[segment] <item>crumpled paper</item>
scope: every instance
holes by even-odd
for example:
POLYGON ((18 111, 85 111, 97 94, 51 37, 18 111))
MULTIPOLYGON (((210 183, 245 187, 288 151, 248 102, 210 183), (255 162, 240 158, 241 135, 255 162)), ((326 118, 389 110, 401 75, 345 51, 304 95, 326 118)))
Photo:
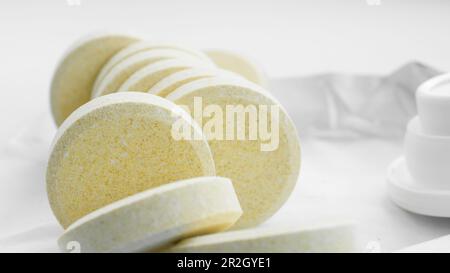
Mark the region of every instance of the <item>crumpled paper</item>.
MULTIPOLYGON (((335 219, 355 220, 358 224, 360 241, 362 251, 391 251, 450 233, 450 220, 415 215, 404 211, 389 201, 384 187, 385 171, 390 162, 401 154, 401 141, 407 121, 416 113, 414 93, 418 85, 427 79, 441 73, 435 69, 419 63, 410 63, 387 75, 350 75, 330 73, 310 76, 273 79, 271 83, 271 92, 289 112, 300 134, 302 149, 302 168, 299 183, 286 205, 264 225, 300 225, 308 221, 335 219)), ((48 111, 36 114, 35 119, 19 126, 17 134, 4 146, 0 148, 0 220, 0 252, 57 252, 56 239, 63 231, 54 218, 48 204, 45 187, 45 174, 49 146, 56 131, 48 111)), ((43 105, 41 109, 49 109, 48 105, 43 105)))

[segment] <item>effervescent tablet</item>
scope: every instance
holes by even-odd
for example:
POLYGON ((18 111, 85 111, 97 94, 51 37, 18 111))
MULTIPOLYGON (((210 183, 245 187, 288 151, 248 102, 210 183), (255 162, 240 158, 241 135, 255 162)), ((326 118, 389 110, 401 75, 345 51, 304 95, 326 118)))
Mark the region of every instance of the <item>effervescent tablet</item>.
POLYGON ((203 61, 213 63, 206 54, 201 51, 193 49, 189 47, 183 46, 176 44, 165 43, 159 42, 143 41, 134 43, 124 48, 118 52, 112 57, 109 60, 103 67, 100 72, 94 85, 94 90, 98 85, 99 83, 110 70, 115 66, 124 60, 131 56, 141 52, 154 50, 161 49, 171 49, 181 51, 203 60, 203 61))
MULTIPOLYGON (((136 91, 146 92, 162 79, 174 73, 191 68, 198 67, 208 67, 209 64, 190 59, 170 59, 168 60, 162 60, 148 65, 138 70, 134 73, 122 84, 118 90, 118 92, 122 92, 131 90, 136 91)), ((215 67, 209 67, 212 69, 215 67)))
POLYGON ((226 50, 218 49, 211 49, 205 51, 208 57, 212 59, 215 64, 219 67, 227 70, 232 71, 242 76, 248 80, 261 86, 267 89, 268 85, 268 78, 266 74, 260 65, 250 58, 239 53, 226 50))
POLYGON ((161 60, 172 59, 197 59, 195 56, 178 50, 170 49, 154 49, 156 50, 145 51, 135 54, 125 59, 114 66, 104 76, 92 90, 91 98, 94 98, 115 92, 117 92, 121 85, 134 73, 145 66, 161 60))
POLYGON ((240 77, 239 75, 229 71, 221 69, 208 67, 192 67, 194 68, 187 69, 173 73, 165 77, 151 87, 148 91, 148 93, 160 96, 165 97, 179 87, 185 84, 198 79, 221 75, 223 76, 236 77, 240 77))
POLYGON ((171 100, 189 110, 196 121, 202 127, 212 151, 218 175, 231 178, 235 187, 244 213, 235 228, 249 227, 261 223, 275 213, 286 201, 293 189, 298 179, 300 166, 300 150, 299 141, 295 127, 286 112, 270 94, 256 85, 248 81, 236 78, 210 77, 193 81, 183 85, 168 95, 167 99, 171 100))
POLYGON ((316 253, 339 252, 356 252, 355 233, 353 224, 349 223, 337 223, 327 224, 311 224, 306 226, 292 227, 261 227, 200 236, 183 240, 178 244, 167 250, 167 252, 186 253, 316 253))

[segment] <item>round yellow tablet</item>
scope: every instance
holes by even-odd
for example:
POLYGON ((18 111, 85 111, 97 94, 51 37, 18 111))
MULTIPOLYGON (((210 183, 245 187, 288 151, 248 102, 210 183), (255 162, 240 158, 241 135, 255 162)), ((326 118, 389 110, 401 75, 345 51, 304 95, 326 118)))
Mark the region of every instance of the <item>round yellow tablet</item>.
POLYGON ((92 87, 97 76, 103 65, 116 53, 123 48, 139 40, 128 35, 104 33, 106 34, 91 35, 82 39, 73 45, 64 56, 57 67, 52 80, 51 87, 51 108, 55 122, 58 126, 77 108, 90 100, 92 87))
MULTIPOLYGON (((170 59, 156 62, 148 65, 138 70, 129 77, 121 86, 118 90, 118 92, 130 91, 137 91, 146 92, 155 84, 162 79, 174 73, 191 68, 198 67, 208 67, 208 64, 194 60, 186 59, 170 59)), ((212 69, 215 67, 209 67, 212 69)))
POLYGON ((198 79, 221 75, 225 76, 227 75, 231 77, 240 77, 236 74, 227 70, 220 69, 207 67, 193 67, 195 68, 186 69, 169 75, 165 77, 158 82, 152 87, 148 91, 148 93, 160 96, 165 97, 179 87, 185 84, 198 79))
POLYGON ((50 205, 56 217, 64 229, 78 219, 95 210, 121 199, 139 192, 175 181, 194 177, 215 175, 215 167, 209 146, 199 127, 186 112, 174 104, 160 97, 142 93, 128 92, 108 95, 91 101, 76 110, 61 126, 54 140, 47 170, 47 189, 50 205), (174 122, 190 129, 195 136, 190 140, 181 140, 174 137, 172 129, 174 122))
POLYGON ((154 251, 162 248, 188 237, 215 232, 223 231, 235 223, 242 213, 238 200, 230 180, 226 178, 216 177, 200 177, 175 182, 138 193, 103 207, 85 216, 72 224, 58 240, 61 250, 68 251, 73 243, 77 244, 80 252, 131 252, 154 251))
POLYGON ((270 94, 255 84, 238 78, 210 77, 193 81, 183 85, 168 95, 167 99, 186 107, 202 128, 211 148, 216 166, 217 175, 231 178, 233 182, 244 213, 236 225, 237 228, 248 227, 261 223, 275 213, 286 201, 293 189, 298 179, 300 166, 300 146, 296 130, 291 120, 286 112, 270 94))
POLYGON ((221 68, 232 71, 242 76, 248 80, 261 86, 267 89, 269 85, 267 76, 263 69, 253 60, 241 54, 235 52, 219 49, 211 49, 205 51, 208 57, 213 60, 216 65, 221 68))

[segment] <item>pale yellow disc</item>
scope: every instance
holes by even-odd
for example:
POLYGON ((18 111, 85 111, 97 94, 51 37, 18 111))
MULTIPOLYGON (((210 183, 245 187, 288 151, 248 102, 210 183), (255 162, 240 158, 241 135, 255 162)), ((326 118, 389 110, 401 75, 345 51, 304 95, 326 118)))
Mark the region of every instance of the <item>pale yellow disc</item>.
POLYGON ((175 182, 138 193, 103 207, 85 216, 72 224, 57 241, 62 251, 69 251, 74 241, 78 244, 78 250, 83 253, 90 252, 131 252, 154 251, 162 248, 188 237, 222 231, 233 225, 242 213, 238 200, 230 180, 225 178, 217 177, 199 177, 175 182))
POLYGON ((178 106, 160 97, 143 93, 127 92, 104 96, 91 101, 74 111, 59 129, 53 144, 47 170, 47 191, 51 207, 56 217, 63 227, 67 227, 75 221, 93 211, 121 199, 139 192, 175 181, 194 177, 215 175, 214 164, 209 146, 197 124, 178 106), (178 140, 172 132, 173 124, 181 124, 190 129, 195 136, 190 140, 178 140))
MULTIPOLYGON (((129 77, 121 86, 118 90, 118 92, 131 91, 135 91, 146 92, 155 84, 162 79, 174 73, 188 69, 196 67, 209 67, 208 64, 191 59, 170 59, 168 60, 162 60, 148 65, 138 70, 129 77)), ((209 66, 212 70, 214 67, 209 66)))
POLYGON ((221 75, 223 76, 236 77, 241 77, 234 73, 227 70, 220 69, 207 67, 193 67, 195 68, 186 69, 172 74, 162 79, 149 89, 147 93, 165 97, 179 87, 185 84, 198 79, 221 75))
POLYGON ((248 80, 259 85, 264 88, 269 88, 268 78, 266 74, 262 68, 253 60, 243 55, 230 51, 218 49, 212 49, 210 50, 206 50, 205 52, 208 56, 219 67, 228 70, 232 71, 242 76, 248 80))
POLYGON ((333 223, 331 224, 311 224, 306 226, 292 227, 262 227, 200 236, 184 240, 170 249, 165 252, 188 253, 304 253, 357 252, 355 240, 355 229, 352 223, 333 223))
POLYGON ((233 182, 244 213, 236 225, 237 228, 254 226, 269 218, 284 204, 292 191, 298 179, 300 166, 300 146, 296 130, 291 120, 286 112, 272 96, 255 84, 236 78, 210 77, 193 81, 182 86, 168 95, 167 99, 172 100, 179 105, 186 106, 203 129, 211 148, 214 158, 218 175, 230 178, 233 182))
POLYGON ((156 50, 145 51, 135 54, 125 59, 116 65, 101 79, 96 88, 92 90, 92 98, 94 98, 115 92, 117 92, 121 85, 134 73, 145 66, 161 60, 172 59, 186 59, 199 60, 190 54, 178 50, 170 49, 154 49, 156 50))
POLYGON ((197 50, 184 46, 176 44, 163 43, 159 42, 153 42, 143 41, 134 43, 127 47, 121 50, 117 53, 104 65, 96 79, 93 89, 97 89, 98 85, 105 76, 115 66, 124 60, 131 56, 141 52, 153 50, 158 49, 172 49, 181 51, 189 54, 206 62, 213 63, 206 54, 201 51, 197 50))
POLYGON ((71 48, 64 56, 57 67, 52 80, 51 87, 51 108, 55 122, 58 126, 77 108, 90 100, 91 92, 95 79, 105 63, 117 52, 123 48, 139 40, 138 39, 127 35, 106 33, 102 34, 91 35, 82 39, 74 45, 71 48))

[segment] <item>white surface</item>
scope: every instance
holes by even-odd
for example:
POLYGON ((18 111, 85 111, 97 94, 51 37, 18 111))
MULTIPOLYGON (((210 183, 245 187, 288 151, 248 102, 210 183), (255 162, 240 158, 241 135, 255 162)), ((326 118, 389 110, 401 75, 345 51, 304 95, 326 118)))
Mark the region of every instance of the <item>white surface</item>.
MULTIPOLYGON (((45 193, 45 171, 49 144, 55 132, 50 116, 49 101, 49 83, 57 61, 70 43, 90 31, 102 29, 137 29, 148 38, 191 44, 195 47, 235 49, 248 54, 263 64, 271 77, 307 75, 320 72, 369 73, 387 74, 408 60, 419 60, 445 71, 450 70, 450 38, 448 34, 450 1, 393 1, 381 0, 381 6, 368 6, 365 0, 342 1, 283 1, 253 0, 210 1, 204 0, 180 1, 157 1, 80 0, 81 6, 70 6, 75 0, 24 1, 19 0, 0 3, 0 30, 2 42, 0 54, 0 125, 0 220, 0 241, 0 251, 43 251, 56 250, 56 239, 62 232, 51 213, 45 193)), ((416 215, 403 211, 389 200, 385 190, 385 175, 387 166, 402 153, 400 136, 404 132, 403 121, 380 128, 371 123, 364 133, 355 129, 360 120, 347 119, 325 123, 334 130, 327 132, 307 129, 307 125, 317 121, 315 117, 321 111, 325 116, 333 111, 333 97, 312 97, 307 91, 303 97, 292 91, 297 88, 297 78, 283 79, 286 92, 274 91, 298 122, 298 126, 304 136, 302 140, 303 164, 300 182, 288 203, 267 225, 304 221, 324 214, 349 216, 359 221, 363 245, 378 246, 384 251, 394 250, 450 233, 450 220, 416 215), (310 105, 327 105, 327 111, 310 105), (383 132, 395 132, 395 136, 383 136, 383 132), (343 125, 355 130, 340 131, 343 125)), ((348 107, 338 113, 346 117, 346 113, 359 113, 352 105, 360 106, 371 94, 365 90, 348 90, 345 76, 337 84, 337 94, 352 94, 351 99, 342 101, 348 107)), ((368 112, 387 108, 386 115, 404 115, 394 111, 400 102, 381 92, 368 105, 368 112)), ((313 89, 319 85, 328 86, 326 81, 304 83, 313 89)), ((411 98, 410 93, 394 92, 411 98)))

